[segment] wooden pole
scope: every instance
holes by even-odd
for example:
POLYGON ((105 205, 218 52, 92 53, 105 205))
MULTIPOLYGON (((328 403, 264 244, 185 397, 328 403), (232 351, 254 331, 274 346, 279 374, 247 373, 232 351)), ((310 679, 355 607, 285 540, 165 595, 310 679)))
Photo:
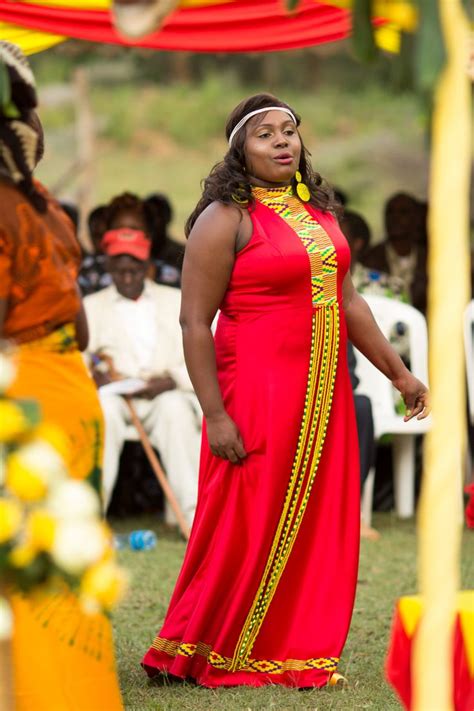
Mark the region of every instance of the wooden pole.
MULTIPOLYGON (((122 395, 123 398, 129 410, 132 422, 138 434, 143 447, 154 473, 177 519, 178 525, 185 539, 189 541, 190 531, 183 514, 183 513, 165 474, 154 451, 147 434, 137 413, 131 396, 122 395)), ((112 357, 103 352, 97 354, 106 365, 108 374, 112 381, 117 381, 121 379, 120 375, 116 371, 112 357)))
POLYGON ((176 517, 180 529, 185 539, 189 541, 190 530, 187 524, 182 511, 172 490, 165 474, 154 451, 147 434, 138 416, 131 398, 127 396, 123 396, 128 407, 132 421, 138 433, 141 442, 154 473, 176 517))
POLYGON ((438 0, 447 53, 447 63, 440 78, 435 97, 429 201, 429 290, 430 382, 432 393, 433 426, 427 436, 418 526, 419 546, 419 587, 423 598, 424 610, 415 641, 412 674, 413 681, 414 711, 451 711, 453 707, 453 627, 459 576, 459 563, 461 528, 462 455, 465 444, 465 381, 462 318, 469 296, 469 192, 472 118, 468 66, 469 28, 460 0, 438 0))

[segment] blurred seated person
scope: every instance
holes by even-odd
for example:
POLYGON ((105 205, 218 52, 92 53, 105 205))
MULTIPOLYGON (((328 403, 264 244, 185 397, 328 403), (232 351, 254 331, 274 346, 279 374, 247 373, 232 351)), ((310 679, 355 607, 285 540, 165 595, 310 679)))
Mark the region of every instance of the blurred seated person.
MULTIPOLYGON (((363 217, 357 212, 345 210, 344 215, 340 222, 340 227, 348 242, 351 253, 351 277, 356 290, 362 294, 386 297, 407 303, 411 300, 402 280, 395 276, 391 276, 387 273, 365 267, 362 262, 371 242, 371 234, 369 226, 363 217)), ((390 341, 401 357, 407 362, 409 361, 409 341, 406 326, 400 322, 393 329, 390 335, 390 341)), ((397 403, 400 398, 397 393, 397 403)))
POLYGON ((171 238, 168 233, 169 226, 173 217, 171 204, 164 194, 153 193, 144 200, 149 232, 152 241, 151 262, 155 269, 154 281, 178 287, 180 286, 184 246, 171 238))
POLYGON ((59 201, 59 204, 63 210, 69 218, 73 226, 75 234, 77 235, 79 223, 79 211, 76 205, 68 201, 59 201))
POLYGON ((341 188, 335 185, 334 190, 334 194, 335 198, 341 207, 344 208, 347 204, 349 199, 347 193, 341 188))
MULTIPOLYGON (((370 469, 374 466, 375 456, 374 423, 370 398, 365 395, 358 394, 355 392, 359 382, 356 372, 356 358, 352 344, 348 341, 348 365, 352 388, 354 393, 354 399, 359 445, 361 489, 361 494, 370 469)), ((372 540, 378 540, 380 534, 366 523, 361 516, 361 525, 360 532, 361 538, 372 540)))
MULTIPOLYGON (((113 363, 115 374, 124 378, 142 378, 146 385, 133 393, 133 403, 153 446, 158 450, 170 483, 187 521, 191 526, 196 506, 201 415, 184 362, 181 333, 179 324, 180 292, 174 288, 154 283, 146 277, 149 266, 151 243, 144 232, 135 228, 116 227, 105 232, 101 246, 107 258, 107 265, 113 281, 112 285, 84 299, 90 334, 87 356, 95 382, 99 387, 111 381, 112 373, 102 366, 106 363, 113 363)), ((103 471, 104 506, 107 511, 118 474, 119 460, 130 419, 128 408, 120 395, 103 393, 99 390, 105 421, 105 441, 103 471)), ((174 522, 173 513, 167 508, 165 514, 167 522, 174 522)))
POLYGON ((427 281, 426 260, 427 252, 422 237, 426 227, 426 205, 410 195, 401 192, 394 195, 386 202, 385 211, 385 223, 386 237, 384 241, 368 250, 363 257, 363 264, 370 269, 386 273, 401 280, 413 306, 424 313, 426 311, 427 281))
POLYGON ((388 273, 364 266, 362 262, 369 248, 371 237, 370 229, 363 216, 354 211, 345 210, 344 215, 340 222, 340 227, 348 242, 351 252, 351 276, 355 287, 359 293, 363 293, 392 298, 405 302, 409 302, 409 296, 404 287, 404 282, 396 276, 392 277, 388 273))
POLYGON ((105 256, 102 252, 100 244, 105 230, 105 213, 107 209, 105 205, 99 205, 90 212, 88 218, 88 228, 90 240, 94 251, 90 253, 84 253, 78 277, 78 282, 82 295, 86 296, 108 286, 112 283, 112 279, 106 268, 106 260, 105 256))

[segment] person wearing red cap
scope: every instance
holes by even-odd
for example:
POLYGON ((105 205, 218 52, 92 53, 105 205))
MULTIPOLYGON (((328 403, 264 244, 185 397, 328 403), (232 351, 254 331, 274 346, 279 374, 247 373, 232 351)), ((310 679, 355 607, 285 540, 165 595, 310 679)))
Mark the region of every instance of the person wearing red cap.
MULTIPOLYGON (((126 378, 140 378, 146 383, 133 393, 135 407, 154 447, 158 450, 171 485, 189 525, 193 519, 197 495, 198 462, 200 443, 200 410, 185 366, 179 322, 180 291, 172 287, 157 284, 146 278, 149 265, 151 242, 144 231, 123 225, 107 231, 103 237, 101 246, 107 258, 107 267, 113 281, 112 285, 83 299, 89 324, 90 338, 87 354, 94 378, 99 388, 111 381, 109 375, 99 371, 95 364, 105 357, 119 376, 126 378)), ((105 432, 103 491, 104 509, 108 508, 118 474, 119 460, 130 420, 128 411, 122 396, 98 389, 106 423, 105 432)), ((174 522, 172 513, 166 510, 167 522, 174 522)))

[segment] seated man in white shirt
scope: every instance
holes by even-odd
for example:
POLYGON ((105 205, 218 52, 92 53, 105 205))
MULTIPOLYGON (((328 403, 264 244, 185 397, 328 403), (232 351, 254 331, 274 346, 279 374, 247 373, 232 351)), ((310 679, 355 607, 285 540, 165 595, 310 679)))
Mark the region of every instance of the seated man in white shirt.
MULTIPOLYGON (((87 355, 93 376, 98 386, 106 384, 111 379, 96 365, 100 358, 112 361, 114 369, 121 377, 140 378, 146 381, 145 387, 133 393, 133 403, 153 446, 158 450, 169 481, 188 524, 192 525, 197 495, 198 465, 199 458, 201 413, 185 366, 179 322, 180 291, 171 287, 156 284, 146 278, 151 243, 143 231, 127 228, 120 228, 106 232, 102 242, 113 284, 99 292, 88 296, 84 300, 90 334, 87 355)), ((99 392, 105 419, 105 433, 103 475, 103 494, 105 511, 109 504, 118 474, 119 462, 130 418, 126 404, 120 395, 99 392)), ((172 512, 166 508, 166 521, 174 522, 172 512)))

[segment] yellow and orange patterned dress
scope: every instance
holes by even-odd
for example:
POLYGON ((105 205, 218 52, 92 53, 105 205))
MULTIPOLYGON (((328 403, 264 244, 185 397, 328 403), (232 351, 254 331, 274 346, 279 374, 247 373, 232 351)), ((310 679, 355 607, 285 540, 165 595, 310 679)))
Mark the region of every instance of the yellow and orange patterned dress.
MULTIPOLYGON (((7 394, 11 397, 35 400, 40 406, 43 422, 59 425, 69 442, 68 466, 72 478, 87 479, 100 491, 103 421, 95 386, 87 371, 77 346, 74 322, 80 306, 76 280, 80 259, 80 250, 70 220, 44 188, 40 188, 49 203, 46 214, 39 214, 16 186, 5 180, 0 180, 0 298, 7 305, 1 336, 16 344, 16 377, 7 394)), ((15 625, 14 630, 15 711, 118 711, 122 706, 116 678, 112 635, 109 621, 102 615, 84 616, 74 595, 63 594, 33 599, 27 596, 16 596, 13 601, 15 625)))

